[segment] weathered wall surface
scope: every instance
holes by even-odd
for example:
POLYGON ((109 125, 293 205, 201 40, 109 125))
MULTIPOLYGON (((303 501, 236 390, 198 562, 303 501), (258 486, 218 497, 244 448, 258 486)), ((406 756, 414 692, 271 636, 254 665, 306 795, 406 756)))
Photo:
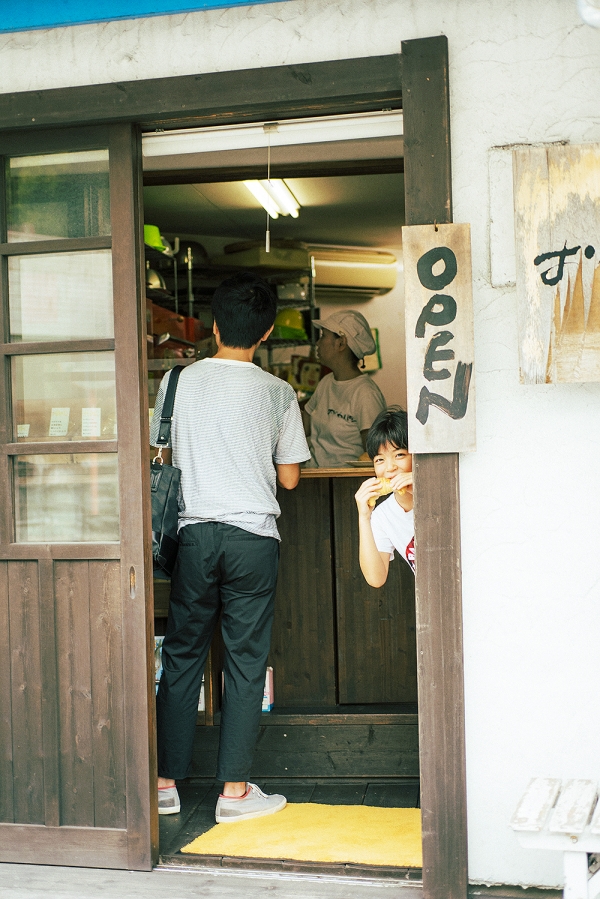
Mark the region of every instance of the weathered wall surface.
POLYGON ((600 449, 600 384, 524 387, 519 384, 515 289, 490 286, 488 150, 497 145, 565 140, 574 143, 600 140, 600 33, 580 22, 574 0, 428 0, 294 0, 286 3, 0 36, 0 84, 5 92, 399 52, 402 40, 445 33, 450 49, 454 201, 455 221, 472 223, 478 418, 478 451, 461 459, 470 877, 473 881, 558 885, 561 879, 559 860, 548 853, 520 850, 508 822, 518 797, 532 774, 600 778, 600 727, 596 708, 600 622, 600 478, 596 473, 600 449))

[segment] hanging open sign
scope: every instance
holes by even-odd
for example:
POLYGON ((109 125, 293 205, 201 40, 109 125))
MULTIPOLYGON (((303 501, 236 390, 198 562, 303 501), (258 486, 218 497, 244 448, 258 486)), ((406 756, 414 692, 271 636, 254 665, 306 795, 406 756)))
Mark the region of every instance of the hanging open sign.
POLYGON ((405 287, 406 353, 408 400, 409 448, 412 453, 444 453, 475 450, 474 355, 470 226, 466 224, 407 226, 402 229, 405 287))

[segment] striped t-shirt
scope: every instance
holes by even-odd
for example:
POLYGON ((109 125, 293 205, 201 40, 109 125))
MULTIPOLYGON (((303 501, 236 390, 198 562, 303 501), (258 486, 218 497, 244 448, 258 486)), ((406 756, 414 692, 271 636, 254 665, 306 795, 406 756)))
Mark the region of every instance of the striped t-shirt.
MULTIPOLYGON (((171 432, 172 464, 181 470, 179 528, 189 524, 210 521, 224 522, 257 534, 279 538, 276 522, 280 509, 276 497, 276 472, 274 464, 300 463, 310 458, 295 392, 291 386, 249 362, 211 358, 199 361, 183 369, 177 386, 171 432)), ((156 445, 164 396, 170 375, 169 371, 162 380, 157 396, 150 432, 150 444, 156 445)))

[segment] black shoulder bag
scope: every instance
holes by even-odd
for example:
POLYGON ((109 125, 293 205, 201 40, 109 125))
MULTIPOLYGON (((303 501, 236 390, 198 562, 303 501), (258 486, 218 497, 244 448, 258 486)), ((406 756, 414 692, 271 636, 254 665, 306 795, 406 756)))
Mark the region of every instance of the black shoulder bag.
POLYGON ((159 432, 156 442, 158 452, 151 464, 152 546, 155 576, 161 577, 170 576, 174 568, 178 547, 178 498, 181 474, 179 469, 165 463, 162 458, 162 450, 170 442, 171 424, 177 383, 183 366, 175 366, 171 372, 162 408, 159 432))

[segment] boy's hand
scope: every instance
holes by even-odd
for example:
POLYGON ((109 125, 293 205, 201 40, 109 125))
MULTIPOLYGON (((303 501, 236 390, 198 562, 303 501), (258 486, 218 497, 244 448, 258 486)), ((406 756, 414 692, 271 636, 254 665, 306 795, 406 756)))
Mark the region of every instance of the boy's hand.
MULTIPOLYGON (((362 483, 355 495, 355 499, 358 507, 359 517, 370 518, 376 500, 380 495, 380 478, 370 478, 362 483)), ((407 493, 413 494, 413 476, 412 472, 400 472, 390 479, 390 487, 392 492, 396 492, 400 494, 407 493)))
POLYGON ((403 472, 399 473, 390 479, 390 483, 392 490, 401 493, 407 492, 413 494, 413 473, 412 472, 403 472))
POLYGON ((355 499, 357 504, 359 517, 370 519, 373 508, 369 505, 369 500, 375 500, 379 495, 380 483, 378 478, 373 477, 363 481, 355 495, 355 499))

